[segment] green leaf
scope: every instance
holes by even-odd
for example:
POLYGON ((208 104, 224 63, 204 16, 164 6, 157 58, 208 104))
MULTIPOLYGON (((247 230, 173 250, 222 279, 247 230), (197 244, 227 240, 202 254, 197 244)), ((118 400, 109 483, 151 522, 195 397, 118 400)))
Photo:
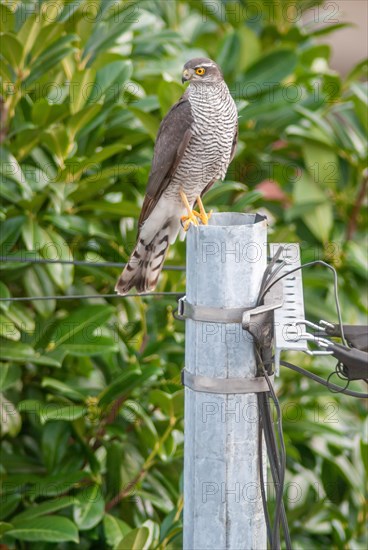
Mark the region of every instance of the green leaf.
MULTIPOLYGON (((301 105, 297 105, 293 108, 304 117, 312 123, 319 132, 323 141, 328 145, 333 146, 334 144, 334 138, 333 133, 331 128, 324 118, 318 113, 313 112, 309 109, 305 108, 301 105)), ((308 132, 311 132, 310 128, 308 132)), ((313 139, 313 136, 310 138, 313 139)))
POLYGON ((148 527, 141 527, 132 530, 121 540, 115 548, 115 550, 148 550, 150 542, 150 533, 148 527))
POLYGON ((0 520, 4 520, 10 516, 12 516, 18 507, 21 501, 22 496, 18 493, 7 494, 5 490, 1 498, 0 508, 0 520))
POLYGON ((263 198, 263 193, 259 191, 251 191, 246 193, 242 196, 233 204, 232 209, 233 211, 238 212, 244 212, 250 205, 263 198))
POLYGON ((0 313, 0 337, 15 341, 19 341, 21 336, 20 332, 12 320, 10 320, 7 316, 0 313))
POLYGON ((107 544, 111 546, 116 546, 132 529, 125 522, 118 518, 110 514, 105 514, 103 521, 104 529, 105 536, 107 544))
POLYGON ((90 102, 100 101, 103 96, 107 95, 107 97, 117 100, 121 93, 122 88, 126 81, 130 78, 133 69, 131 61, 125 60, 116 60, 104 66, 98 70, 96 77, 96 86, 89 99, 90 102))
POLYGON ((25 216, 15 216, 17 217, 10 218, 0 224, 0 249, 2 255, 7 255, 10 251, 20 235, 22 226, 25 220, 25 216))
POLYGON ((34 44, 37 39, 42 26, 42 20, 39 14, 34 13, 27 18, 17 35, 20 42, 23 46, 23 63, 26 56, 32 49, 34 44))
MULTIPOLYGON (((43 265, 34 265, 25 272, 23 279, 24 285, 29 296, 39 297, 55 295, 55 288, 47 273, 47 271, 43 265)), ((46 299, 44 300, 36 300, 32 301, 34 308, 44 317, 49 317, 54 312, 56 305, 56 299, 46 299)))
POLYGON ((67 449, 67 442, 70 436, 70 427, 66 422, 56 421, 45 424, 42 431, 42 454, 44 462, 49 472, 52 473, 54 469, 61 461, 67 449))
POLYGON ((159 123, 158 119, 149 113, 143 111, 139 109, 134 107, 130 107, 130 111, 138 118, 147 132, 151 137, 154 142, 159 128, 159 123))
POLYGON ((40 415, 40 419, 42 424, 52 420, 62 420, 70 422, 82 417, 86 414, 86 406, 77 405, 73 404, 73 405, 64 406, 56 404, 51 403, 38 411, 40 415))
POLYGON ((356 84, 352 84, 351 89, 353 93, 353 101, 355 106, 355 110, 360 121, 362 125, 366 132, 368 131, 368 96, 367 92, 362 85, 356 84))
POLYGON ((7 399, 4 395, 0 393, 0 424, 2 437, 3 436, 8 433, 10 437, 14 437, 17 435, 21 428, 22 423, 20 415, 15 406, 12 402, 7 399))
POLYGON ((4 31, 13 31, 14 29, 15 19, 14 14, 8 7, 3 4, 0 4, 0 20, 1 20, 4 31))
POLYGON ((33 104, 32 111, 32 122, 36 125, 40 127, 44 126, 48 119, 49 115, 51 111, 51 106, 46 98, 41 98, 33 104))
POLYGON ((12 364, 2 364, 0 370, 0 387, 4 392, 8 389, 18 384, 21 378, 21 370, 18 365, 12 364))
POLYGON ((13 69, 20 69, 23 55, 23 49, 22 45, 19 41, 13 34, 7 33, 3 33, 0 35, 1 45, 1 54, 7 61, 13 69))
POLYGON ((84 401, 84 395, 80 392, 61 381, 48 377, 44 377, 42 381, 42 387, 50 388, 56 390, 57 393, 60 393, 71 399, 79 401, 84 401))
POLYGON ((90 105, 79 111, 69 118, 68 122, 68 126, 70 130, 71 135, 75 137, 78 133, 80 131, 99 113, 102 107, 101 105, 96 103, 97 104, 90 105))
MULTIPOLYGON (((75 39, 75 35, 66 35, 63 36, 43 52, 32 65, 31 72, 29 76, 22 82, 22 89, 25 90, 29 89, 34 83, 42 79, 50 69, 53 69, 62 60, 72 53, 73 49, 69 42, 75 39)), ((48 86, 43 88, 44 93, 50 91, 48 86)))
POLYGON ((62 345, 73 344, 73 340, 81 333, 86 343, 88 343, 88 339, 92 337, 95 330, 109 319, 113 313, 113 309, 111 306, 103 305, 90 305, 88 306, 83 306, 76 311, 72 312, 68 317, 60 321, 53 334, 52 341, 54 349, 62 345))
POLYGON ((91 68, 78 71, 76 71, 73 76, 72 80, 70 84, 70 103, 72 115, 78 112, 84 107, 88 100, 88 99, 92 92, 96 76, 95 70, 91 68))
POLYGON ((56 22, 51 22, 51 23, 43 27, 40 31, 37 39, 32 48, 32 60, 37 59, 40 54, 45 51, 49 52, 55 45, 63 32, 63 27, 56 22))
POLYGON ((30 520, 37 517, 46 515, 59 510, 69 507, 75 503, 75 497, 71 496, 66 496, 51 500, 42 503, 31 506, 29 508, 13 517, 12 520, 14 526, 22 526, 24 520, 30 520))
POLYGON ((0 175, 2 183, 8 179, 9 179, 17 183, 21 191, 23 198, 29 200, 32 196, 32 190, 25 178, 24 174, 21 167, 14 156, 8 151, 4 148, 0 146, 0 175))
MULTIPOLYGON (((64 260, 69 261, 73 260, 72 253, 67 243, 59 234, 49 228, 47 231, 48 241, 47 243, 42 243, 41 254, 43 258, 51 260, 64 260)), ((67 290, 72 285, 74 273, 74 266, 66 264, 56 263, 47 265, 47 270, 54 282, 63 290, 67 290)))
POLYGON ((142 372, 138 370, 127 369, 111 384, 99 395, 99 402, 101 406, 108 405, 119 395, 126 395, 132 391, 137 386, 141 384, 146 380, 157 373, 157 368, 152 366, 145 366, 142 370, 142 372))
POLYGON ((105 336, 98 334, 92 335, 87 328, 86 334, 78 334, 57 349, 64 350, 66 354, 73 356, 82 356, 82 357, 99 355, 118 351, 118 344, 114 341, 113 337, 105 336))
POLYGON ((173 406, 172 399, 171 395, 163 391, 158 389, 154 389, 150 394, 150 401, 155 405, 159 406, 162 411, 168 416, 173 416, 173 406))
POLYGON ((0 77, 2 78, 3 82, 7 82, 10 83, 14 81, 14 76, 11 71, 9 66, 6 62, 5 60, 0 58, 0 77))
POLYGON ((13 525, 9 523, 3 522, 1 520, 0 525, 0 536, 1 536, 8 531, 13 528, 13 525))
POLYGON ((22 525, 7 532, 7 536, 10 536, 18 540, 25 541, 34 541, 38 543, 47 542, 54 542, 54 543, 71 541, 77 543, 79 542, 78 532, 76 526, 68 518, 56 516, 49 516, 45 517, 38 517, 31 520, 23 520, 22 525))
POLYGON ((66 169, 60 174, 60 179, 68 178, 74 181, 78 180, 86 169, 95 168, 95 165, 101 163, 105 160, 127 148, 126 144, 114 143, 113 145, 109 145, 105 147, 100 151, 94 153, 90 155, 90 157, 85 159, 81 161, 78 159, 71 159, 66 162, 66 169))
POLYGON ((288 76, 293 72, 298 60, 296 53, 292 50, 286 49, 281 49, 265 55, 254 63, 245 71, 241 85, 241 90, 240 97, 249 98, 269 91, 279 84, 288 76))
MULTIPOLYGON (((5 284, 4 283, 0 281, 0 298, 4 299, 6 298, 10 298, 11 295, 9 290, 5 284)), ((10 303, 11 302, 3 301, 5 302, 0 302, 0 309, 4 310, 2 311, 6 311, 9 309, 10 303)))
POLYGON ((334 189, 340 180, 339 165, 338 157, 331 149, 320 144, 310 142, 304 144, 303 151, 306 167, 314 182, 323 188, 327 188, 334 189))
POLYGON ((140 213, 140 208, 136 205, 128 201, 125 201, 121 203, 110 203, 106 201, 100 200, 102 201, 94 201, 88 202, 80 206, 79 209, 81 211, 89 210, 96 211, 100 211, 106 213, 115 215, 121 217, 123 216, 128 217, 134 217, 138 218, 140 213))
POLYGON ((62 166, 64 165, 64 160, 67 156, 70 148, 70 143, 68 134, 66 129, 63 125, 59 124, 51 127, 44 131, 41 137, 43 142, 48 148, 56 157, 59 164, 62 166))
POLYGON ((353 241, 349 241, 346 245, 346 257, 348 264, 354 272, 355 272, 359 275, 366 281, 368 277, 368 265, 367 256, 364 244, 359 245, 358 243, 353 241))
POLYGON ((80 504, 75 505, 73 515, 74 520, 80 530, 83 531, 91 529, 100 523, 104 516, 104 511, 105 503, 102 494, 101 486, 93 485, 84 490, 77 498, 80 504))
POLYGON ((44 355, 44 356, 34 351, 32 347, 26 344, 19 342, 5 343, 7 342, 1 342, 1 359, 4 360, 11 361, 19 363, 31 363, 41 365, 46 365, 54 367, 60 367, 60 362, 50 357, 44 355))
POLYGON ((322 465, 321 477, 326 494, 329 500, 336 505, 340 504, 347 489, 347 480, 345 476, 348 476, 348 472, 343 473, 339 466, 333 461, 324 459, 322 465))
MULTIPOLYGON (((313 37, 320 36, 330 34, 338 30, 349 27, 353 25, 352 23, 337 23, 335 24, 329 24, 315 30, 310 33, 310 36, 315 36, 313 37)), ((331 6, 335 6, 332 3, 331 6)))
POLYGON ((294 188, 294 198, 296 204, 304 204, 310 202, 314 203, 319 202, 319 206, 315 207, 303 215, 303 220, 315 237, 322 242, 327 242, 333 223, 333 211, 331 203, 323 192, 308 174, 305 171, 298 179, 294 188))
POLYGON ((169 110, 179 99, 183 93, 183 88, 179 83, 173 82, 162 81, 159 85, 158 90, 158 98, 160 103, 161 111, 162 116, 165 116, 169 110))

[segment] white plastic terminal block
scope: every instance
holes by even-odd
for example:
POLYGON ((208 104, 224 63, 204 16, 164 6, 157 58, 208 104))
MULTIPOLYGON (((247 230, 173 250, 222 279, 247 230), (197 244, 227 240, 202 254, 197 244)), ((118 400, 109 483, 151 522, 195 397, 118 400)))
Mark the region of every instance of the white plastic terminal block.
MULTIPOLYGON (((285 350, 294 351, 300 351, 308 353, 308 348, 306 340, 300 339, 301 335, 306 332, 306 327, 302 324, 295 325, 295 322, 305 318, 302 278, 302 272, 299 270, 285 276, 281 279, 283 291, 283 307, 274 310, 274 336, 275 358, 275 367, 276 375, 279 375, 280 361, 281 352, 285 350)), ((270 256, 273 258, 280 246, 284 248, 279 259, 285 261, 286 265, 282 269, 278 275, 278 278, 295 268, 301 266, 300 251, 299 243, 270 243, 270 256)))

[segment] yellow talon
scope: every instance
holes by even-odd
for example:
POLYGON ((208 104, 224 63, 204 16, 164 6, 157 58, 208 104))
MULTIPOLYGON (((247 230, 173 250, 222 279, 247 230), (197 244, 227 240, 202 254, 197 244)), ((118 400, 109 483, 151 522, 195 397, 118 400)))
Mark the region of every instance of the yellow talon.
POLYGON ((207 214, 204 207, 201 199, 200 196, 197 196, 197 202, 200 212, 198 213, 194 211, 194 214, 198 216, 201 220, 203 225, 208 225, 208 222, 213 212, 212 210, 207 214))
POLYGON ((183 227, 184 231, 188 230, 191 223, 197 226, 199 225, 197 218, 201 220, 202 224, 207 225, 210 218, 212 214, 212 210, 208 215, 205 210, 202 202, 200 196, 196 198, 200 212, 193 210, 192 209, 184 192, 180 191, 181 198, 187 210, 187 215, 181 217, 181 222, 183 223, 183 227))
POLYGON ((181 219, 181 223, 182 221, 184 231, 186 231, 188 230, 191 223, 192 223, 197 226, 199 225, 197 220, 194 214, 196 214, 196 212, 192 211, 190 214, 189 212, 187 216, 182 216, 181 219))

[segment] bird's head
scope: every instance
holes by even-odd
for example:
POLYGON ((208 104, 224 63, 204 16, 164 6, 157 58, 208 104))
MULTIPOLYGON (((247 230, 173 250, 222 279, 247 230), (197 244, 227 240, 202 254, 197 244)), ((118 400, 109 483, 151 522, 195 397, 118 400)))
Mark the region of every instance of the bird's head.
POLYGON ((223 79, 223 75, 218 65, 212 60, 208 58, 193 58, 186 63, 183 70, 182 77, 182 83, 189 81, 191 82, 214 83, 218 82, 223 79))

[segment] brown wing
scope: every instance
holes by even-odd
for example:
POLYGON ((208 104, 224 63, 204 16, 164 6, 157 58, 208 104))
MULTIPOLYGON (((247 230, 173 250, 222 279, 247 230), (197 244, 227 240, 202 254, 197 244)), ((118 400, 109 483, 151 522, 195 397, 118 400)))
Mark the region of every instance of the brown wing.
MULTIPOLYGON (((237 124, 233 140, 231 153, 229 163, 230 164, 234 157, 235 156, 236 148, 238 141, 238 124, 237 124)), ((201 197, 208 191, 217 180, 215 179, 209 183, 201 193, 201 197)))
POLYGON ((192 136, 192 132, 191 127, 194 120, 193 118, 190 104, 185 93, 182 97, 170 110, 161 123, 155 143, 153 160, 146 193, 139 220, 139 226, 145 221, 152 211, 160 197, 169 184, 174 173, 185 151, 192 136))

